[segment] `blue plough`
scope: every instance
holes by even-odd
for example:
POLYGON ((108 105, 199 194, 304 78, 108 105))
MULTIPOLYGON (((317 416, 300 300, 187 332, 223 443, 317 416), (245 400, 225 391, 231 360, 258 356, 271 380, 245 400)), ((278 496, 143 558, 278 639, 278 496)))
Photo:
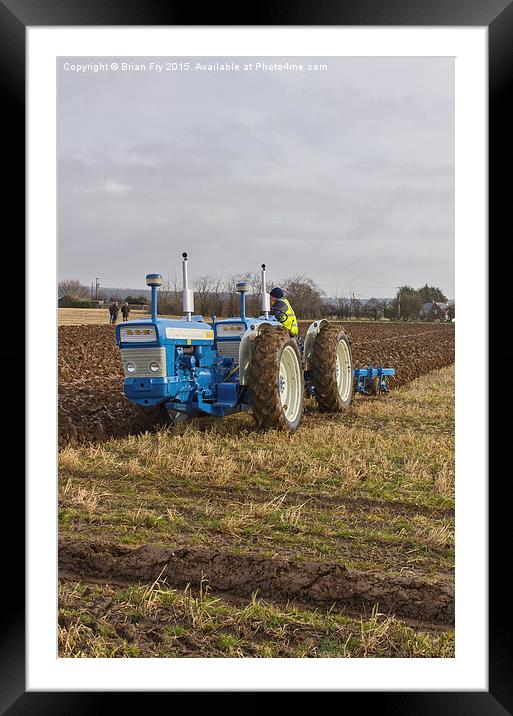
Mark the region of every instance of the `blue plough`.
POLYGON ((358 368, 353 371, 355 378, 355 390, 360 393, 366 395, 378 395, 383 392, 388 392, 388 377, 395 377, 395 368, 390 368, 374 367, 370 365, 365 368, 358 368))

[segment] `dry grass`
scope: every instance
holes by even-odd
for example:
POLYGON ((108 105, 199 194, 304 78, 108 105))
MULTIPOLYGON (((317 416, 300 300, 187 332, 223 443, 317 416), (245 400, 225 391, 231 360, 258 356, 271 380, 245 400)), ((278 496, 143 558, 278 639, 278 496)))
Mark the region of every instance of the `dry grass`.
POLYGON ((454 549, 454 369, 449 367, 425 376, 381 399, 356 398, 348 414, 331 416, 310 411, 296 434, 256 431, 248 414, 222 420, 201 419, 178 431, 165 431, 61 450, 60 457, 61 532, 83 538, 107 538, 127 543, 206 544, 272 554, 279 552, 301 558, 339 559, 351 566, 435 576, 441 567, 446 575, 453 569, 454 549))
MULTIPOLYGON (((58 325, 66 325, 109 324, 109 317, 108 306, 104 308, 58 308, 58 325)), ((147 318, 149 315, 148 311, 136 311, 132 309, 130 315, 130 320, 135 320, 139 318, 147 318)), ((158 314, 162 317, 182 319, 183 315, 162 314, 158 314)), ((228 317, 218 316, 218 321, 228 317)), ((309 325, 310 321, 302 321, 300 322, 309 325)), ((121 319, 121 313, 118 317, 118 323, 121 319)), ((361 321, 352 321, 356 323, 361 321)), ((369 321, 363 321, 365 324, 369 321)))
MULTIPOLYGON (((109 313, 107 308, 101 309, 92 309, 86 308, 82 309, 68 308, 58 308, 58 325, 79 325, 92 324, 96 325, 101 324, 109 325, 109 313)), ((134 320, 138 318, 147 318, 149 314, 146 312, 132 310, 130 314, 130 320, 134 320)), ((121 320, 121 316, 119 316, 117 321, 121 320)))
POLYGON ((62 491, 62 505, 72 505, 83 508, 87 513, 92 514, 96 512, 101 499, 109 495, 109 492, 98 492, 98 488, 95 484, 90 488, 78 485, 70 477, 62 491))

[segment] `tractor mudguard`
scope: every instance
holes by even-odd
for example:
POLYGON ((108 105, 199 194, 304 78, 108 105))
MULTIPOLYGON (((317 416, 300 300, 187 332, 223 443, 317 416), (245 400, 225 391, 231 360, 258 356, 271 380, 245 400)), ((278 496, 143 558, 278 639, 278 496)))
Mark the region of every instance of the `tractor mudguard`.
POLYGON ((239 369, 240 385, 247 385, 248 371, 251 355, 251 345, 253 340, 257 336, 262 325, 268 325, 266 324, 277 325, 269 321, 262 321, 262 323, 251 325, 242 336, 239 351, 239 369))
POLYGON ((322 326, 329 325, 329 321, 326 319, 320 319, 320 320, 313 322, 309 327, 306 334, 304 344, 304 357, 307 371, 311 369, 311 362, 314 344, 316 335, 318 334, 322 326))

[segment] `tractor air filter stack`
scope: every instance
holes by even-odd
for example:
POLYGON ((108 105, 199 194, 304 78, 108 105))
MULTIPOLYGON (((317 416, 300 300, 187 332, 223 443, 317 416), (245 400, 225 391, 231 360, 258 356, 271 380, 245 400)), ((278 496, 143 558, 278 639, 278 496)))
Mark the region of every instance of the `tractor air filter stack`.
POLYGON ((157 309, 158 311, 157 302, 158 301, 157 294, 158 289, 162 284, 162 276, 159 274, 148 274, 146 277, 146 281, 147 285, 151 287, 151 317, 154 322, 157 318, 157 309))
POLYGON ((240 280, 236 285, 236 289, 240 294, 240 316, 243 321, 246 319, 246 293, 248 290, 248 283, 244 280, 240 280))
POLYGON ((183 259, 182 265, 183 269, 183 311, 186 317, 186 321, 192 321, 192 315, 194 312, 194 295, 193 290, 188 287, 187 260, 187 254, 185 251, 182 255, 183 259))
POLYGON ((260 265, 262 269, 261 276, 261 312, 267 320, 269 318, 270 304, 270 297, 266 290, 266 281, 265 272, 266 268, 265 264, 260 265))

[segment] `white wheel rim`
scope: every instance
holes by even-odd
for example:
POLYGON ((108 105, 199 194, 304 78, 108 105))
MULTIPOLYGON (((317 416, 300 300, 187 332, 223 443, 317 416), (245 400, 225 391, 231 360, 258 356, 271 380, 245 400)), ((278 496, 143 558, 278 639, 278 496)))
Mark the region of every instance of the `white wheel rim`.
POLYGON ((278 386, 281 404, 285 416, 288 422, 293 423, 297 418, 301 404, 301 378, 299 362, 295 350, 290 346, 286 346, 282 353, 280 363, 278 381, 278 386))
POLYGON ((351 358, 349 348, 347 344, 344 340, 340 340, 337 346, 336 353, 336 367, 335 365, 337 385, 340 398, 343 402, 347 401, 351 392, 352 380, 352 373, 351 358))

